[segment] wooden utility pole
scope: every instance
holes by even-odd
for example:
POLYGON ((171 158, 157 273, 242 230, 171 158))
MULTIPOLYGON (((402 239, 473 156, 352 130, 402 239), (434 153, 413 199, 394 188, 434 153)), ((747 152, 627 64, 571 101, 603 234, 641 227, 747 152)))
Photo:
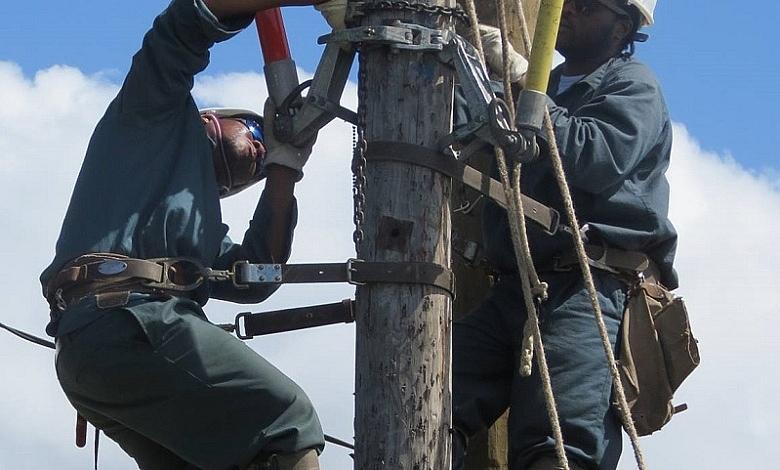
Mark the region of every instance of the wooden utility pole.
MULTIPOLYGON (((453 186, 452 208, 464 207, 465 210, 453 212, 453 248, 456 253, 453 257, 452 268, 456 276, 458 296, 453 304, 454 319, 462 318, 478 305, 486 296, 490 283, 486 266, 481 261, 482 246, 481 223, 481 215, 484 203, 479 197, 479 193, 456 182, 453 186), (461 256, 466 252, 467 257, 461 256), (472 258, 471 253, 477 254, 472 258)), ((488 430, 471 438, 466 461, 466 470, 508 470, 508 451, 507 412, 488 430)), ((528 53, 523 45, 521 24, 516 1, 508 1, 507 15, 510 41, 516 50, 527 57, 528 53)), ((499 26, 497 2, 476 0, 475 5, 480 23, 499 26)), ((529 27, 529 33, 532 39, 539 8, 540 0, 522 0, 523 8, 529 27)), ((488 149, 474 157, 470 164, 483 172, 489 172, 493 156, 492 150, 488 149)), ((474 40, 468 31, 460 29, 461 34, 474 40)))
MULTIPOLYGON (((441 289, 420 284, 372 284, 359 287, 357 292, 356 345, 356 369, 355 468, 361 470, 448 470, 451 464, 451 413, 450 374, 451 298, 441 289)), ((450 261, 450 179, 430 169, 404 163, 369 161, 366 167, 364 239, 359 256, 366 261, 430 262, 449 267, 450 261)), ((439 62, 433 53, 393 50, 386 46, 363 46, 359 87, 366 106, 366 141, 398 141, 435 149, 437 140, 450 132, 453 94, 453 72, 439 62)), ((447 16, 403 10, 385 10, 367 9, 362 25, 381 25, 387 20, 396 19, 436 29, 449 28, 452 20, 447 16)), ((440 0, 432 0, 429 5, 451 6, 440 0)))

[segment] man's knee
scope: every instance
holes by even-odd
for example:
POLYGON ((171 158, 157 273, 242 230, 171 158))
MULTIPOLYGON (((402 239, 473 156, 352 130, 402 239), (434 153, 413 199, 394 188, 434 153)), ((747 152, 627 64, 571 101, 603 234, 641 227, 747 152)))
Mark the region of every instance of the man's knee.
POLYGON ((320 470, 317 451, 314 449, 306 449, 301 451, 289 454, 275 454, 268 456, 261 456, 247 466, 244 470, 320 470))
MULTIPOLYGON (((559 470, 563 468, 559 463, 557 456, 553 455, 546 455, 541 456, 536 459, 528 466, 526 470, 559 470)), ((569 469, 572 470, 588 470, 586 467, 571 459, 568 459, 569 469)))

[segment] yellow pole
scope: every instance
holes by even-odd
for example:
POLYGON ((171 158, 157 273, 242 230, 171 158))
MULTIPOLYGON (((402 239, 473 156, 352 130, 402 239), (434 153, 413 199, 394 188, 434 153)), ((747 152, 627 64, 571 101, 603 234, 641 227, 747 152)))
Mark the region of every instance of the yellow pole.
POLYGON ((553 52, 555 48, 564 0, 542 0, 540 5, 529 64, 529 68, 526 76, 525 89, 542 93, 546 93, 552 64, 553 52))

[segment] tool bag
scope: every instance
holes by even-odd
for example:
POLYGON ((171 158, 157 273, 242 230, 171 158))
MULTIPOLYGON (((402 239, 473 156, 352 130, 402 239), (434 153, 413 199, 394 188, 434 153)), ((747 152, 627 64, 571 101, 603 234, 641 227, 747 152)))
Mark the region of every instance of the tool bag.
POLYGON ((675 413, 687 409, 686 404, 675 407, 672 403, 673 395, 683 381, 700 363, 697 341, 692 335, 687 312, 682 298, 676 296, 658 284, 642 280, 631 289, 621 329, 620 346, 618 366, 626 396, 638 434, 642 436, 651 434, 665 425, 675 413))

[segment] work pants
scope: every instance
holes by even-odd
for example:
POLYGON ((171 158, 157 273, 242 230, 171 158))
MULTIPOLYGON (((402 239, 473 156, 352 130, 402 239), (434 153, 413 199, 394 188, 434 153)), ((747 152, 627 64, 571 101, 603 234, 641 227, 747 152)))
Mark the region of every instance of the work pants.
POLYGON ((307 396, 293 381, 240 341, 207 321, 195 302, 174 300, 149 306, 146 311, 159 310, 159 317, 138 317, 129 310, 121 308, 108 310, 95 321, 82 328, 58 338, 57 373, 64 392, 78 412, 117 443, 135 460, 141 469, 164 470, 197 468, 204 469, 241 469, 259 454, 290 453, 309 448, 323 449, 324 441, 318 418, 307 396))
MULTIPOLYGON (((519 359, 526 311, 521 292, 520 279, 516 276, 504 276, 493 286, 487 299, 468 316, 453 325, 453 401, 455 426, 468 437, 488 427, 510 406, 509 427, 509 461, 511 470, 524 470, 538 455, 554 452, 554 438, 548 418, 538 365, 534 359, 532 376, 526 378, 519 375, 519 359)), ((542 303, 540 315, 541 329, 567 455, 588 469, 615 470, 621 452, 621 427, 610 406, 612 380, 588 295, 579 271, 565 272, 542 273, 543 280, 549 283, 549 299, 542 303)), ((594 278, 601 307, 614 350, 618 330, 626 302, 626 285, 615 277, 602 271, 594 270, 594 278)))

